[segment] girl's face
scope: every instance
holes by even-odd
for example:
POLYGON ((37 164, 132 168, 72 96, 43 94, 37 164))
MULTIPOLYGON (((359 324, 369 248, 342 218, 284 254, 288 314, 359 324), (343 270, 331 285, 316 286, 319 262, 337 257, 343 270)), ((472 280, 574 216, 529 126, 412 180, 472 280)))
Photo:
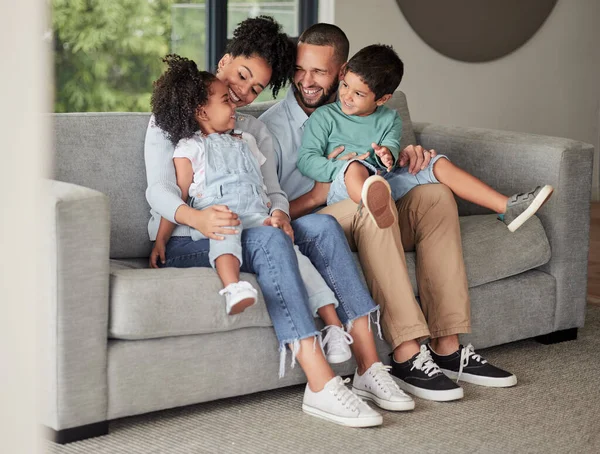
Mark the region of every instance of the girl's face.
POLYGON ((225 54, 219 62, 218 66, 217 77, 227 86, 229 97, 236 107, 242 107, 249 104, 254 101, 259 94, 266 88, 270 81, 272 73, 272 69, 262 57, 253 57, 247 58, 243 56, 233 57, 229 54, 225 54))
POLYGON ((196 117, 201 129, 205 134, 218 133, 222 133, 234 128, 235 124, 235 106, 231 103, 228 89, 224 83, 219 80, 215 80, 209 87, 210 94, 206 105, 199 107, 197 111, 196 117))

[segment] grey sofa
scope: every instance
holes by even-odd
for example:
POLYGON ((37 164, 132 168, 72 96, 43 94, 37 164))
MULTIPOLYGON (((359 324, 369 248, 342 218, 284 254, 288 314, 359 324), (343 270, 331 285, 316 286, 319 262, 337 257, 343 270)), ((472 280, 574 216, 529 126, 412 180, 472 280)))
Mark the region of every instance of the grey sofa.
MULTIPOLYGON (((298 366, 278 379, 278 345, 263 301, 238 316, 226 316, 219 296, 220 282, 212 269, 148 269, 147 260, 151 247, 146 230, 150 211, 145 198, 146 183, 143 154, 144 138, 149 115, 131 113, 54 114, 55 150, 54 176, 46 185, 51 198, 49 240, 52 282, 47 331, 43 332, 47 367, 45 382, 49 403, 42 421, 54 440, 62 443, 107 433, 109 420, 153 411, 266 390, 305 382, 305 378, 298 366)), ((542 335, 545 342, 576 338, 576 330, 584 324, 593 146, 576 141, 518 133, 411 123, 404 95, 397 91, 390 105, 400 111, 404 122, 403 144, 418 143, 448 155, 453 161, 507 195, 545 183, 552 184, 557 191, 536 217, 513 235, 487 210, 459 201, 461 227, 471 299, 473 333, 461 339, 481 348, 542 335)), ((266 103, 242 109, 256 116, 271 105, 266 103)), ((406 255, 415 293, 414 252, 406 255)), ((350 362, 335 367, 339 374, 350 374, 355 366, 350 362)), ((385 360, 390 350, 386 343, 378 340, 378 349, 385 360)), ((243 276, 252 282, 255 276, 243 276)))

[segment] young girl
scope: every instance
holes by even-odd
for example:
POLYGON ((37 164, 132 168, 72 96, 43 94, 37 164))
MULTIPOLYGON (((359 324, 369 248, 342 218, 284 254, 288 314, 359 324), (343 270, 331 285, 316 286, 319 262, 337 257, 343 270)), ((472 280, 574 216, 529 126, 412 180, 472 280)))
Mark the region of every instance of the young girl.
MULTIPOLYGON (((211 206, 237 214, 241 223, 232 234, 224 235, 222 240, 210 240, 209 260, 223 282, 224 289, 219 293, 226 296, 226 310, 228 314, 238 314, 256 302, 257 291, 248 281, 239 281, 239 270, 242 263, 241 236, 242 229, 264 225, 269 216, 270 203, 265 190, 260 167, 266 160, 259 150, 255 139, 251 134, 232 131, 235 125, 235 109, 230 100, 227 87, 213 74, 198 70, 194 62, 176 55, 169 55, 164 60, 169 66, 166 72, 156 81, 151 102, 156 123, 176 146, 173 157, 178 185, 184 201, 190 200, 191 207, 201 210, 211 206)), ((309 260, 296 249, 300 270, 312 305, 319 304, 315 300, 337 307, 338 301, 309 260)), ((172 232, 175 225, 162 218, 157 237, 168 238, 172 232)), ((207 238, 197 230, 192 230, 192 239, 197 240, 207 238)), ((293 232, 287 231, 288 235, 293 239, 293 232)), ((272 222, 273 227, 279 227, 276 222, 272 222)))

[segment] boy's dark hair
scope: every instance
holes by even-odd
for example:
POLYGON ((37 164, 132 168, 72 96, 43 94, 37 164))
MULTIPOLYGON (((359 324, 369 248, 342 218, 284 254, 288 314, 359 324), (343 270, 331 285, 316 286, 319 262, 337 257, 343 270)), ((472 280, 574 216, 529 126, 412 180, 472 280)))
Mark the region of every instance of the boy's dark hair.
POLYGON ((154 84, 154 88, 151 98, 151 106, 156 125, 160 127, 166 134, 167 138, 175 145, 182 139, 190 137, 200 128, 196 119, 196 111, 198 107, 206 104, 210 95, 210 85, 217 79, 215 75, 204 71, 199 71, 195 62, 186 58, 171 54, 166 56, 163 61, 168 64, 168 68, 154 84))
POLYGON ((313 25, 304 31, 298 39, 298 44, 302 43, 320 46, 330 46, 334 48, 334 54, 339 64, 347 61, 349 53, 349 42, 347 37, 343 31, 335 25, 323 23, 319 23, 313 25))
POLYGON ((344 72, 351 72, 359 76, 363 81, 375 95, 375 101, 387 94, 393 94, 398 87, 402 79, 404 71, 404 66, 402 61, 392 47, 387 45, 378 44, 368 46, 362 49, 351 58, 345 68, 344 72))
POLYGON ((280 89, 284 87, 286 83, 292 81, 295 66, 296 52, 296 47, 289 37, 281 31, 281 25, 269 16, 260 16, 247 19, 238 24, 233 33, 233 37, 229 42, 225 51, 233 57, 242 56, 248 58, 257 56, 263 58, 272 69, 272 75, 269 83, 273 96, 276 97, 280 89))

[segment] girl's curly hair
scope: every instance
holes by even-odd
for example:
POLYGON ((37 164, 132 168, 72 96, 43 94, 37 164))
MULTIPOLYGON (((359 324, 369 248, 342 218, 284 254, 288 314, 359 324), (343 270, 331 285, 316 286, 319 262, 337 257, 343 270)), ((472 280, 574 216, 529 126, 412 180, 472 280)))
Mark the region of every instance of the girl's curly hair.
POLYGON ((273 96, 276 97, 280 89, 293 80, 296 56, 296 46, 288 36, 281 31, 281 25, 269 16, 260 16, 242 21, 233 32, 233 37, 227 45, 226 50, 232 57, 243 56, 248 58, 257 56, 263 58, 272 69, 270 84, 273 96))
POLYGON ((153 85, 154 89, 151 98, 151 106, 155 119, 155 123, 165 132, 168 139, 175 145, 182 139, 190 137, 200 128, 196 119, 196 111, 198 107, 206 104, 210 95, 210 85, 216 80, 216 76, 206 71, 199 71, 195 62, 179 55, 169 54, 163 60, 169 67, 153 85))

